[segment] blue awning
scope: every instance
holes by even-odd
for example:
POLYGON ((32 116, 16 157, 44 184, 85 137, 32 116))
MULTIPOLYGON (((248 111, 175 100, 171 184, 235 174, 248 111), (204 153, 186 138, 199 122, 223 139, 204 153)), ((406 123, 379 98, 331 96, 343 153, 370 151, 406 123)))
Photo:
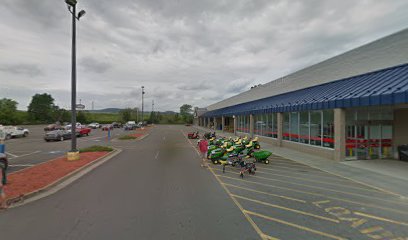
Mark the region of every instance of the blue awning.
POLYGON ((372 72, 339 80, 320 85, 278 95, 253 101, 206 112, 203 116, 208 117, 256 114, 275 112, 288 112, 342 108, 389 105, 408 103, 408 64, 401 65, 372 72))

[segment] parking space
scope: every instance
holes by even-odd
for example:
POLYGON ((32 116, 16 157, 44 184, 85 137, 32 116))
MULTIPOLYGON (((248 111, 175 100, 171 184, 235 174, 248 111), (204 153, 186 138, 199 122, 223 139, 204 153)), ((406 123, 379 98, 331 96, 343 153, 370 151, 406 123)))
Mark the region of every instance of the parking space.
MULTIPOLYGON (((11 139, 6 141, 6 153, 7 153, 10 165, 9 172, 17 171, 58 157, 70 150, 71 142, 70 140, 51 142, 46 142, 44 139, 44 125, 35 125, 33 126, 24 126, 31 131, 30 132, 29 136, 20 138, 11 139)), ((92 129, 92 130, 89 136, 84 136, 77 139, 78 148, 87 147, 93 145, 104 145, 109 144, 107 132, 100 129, 92 129)), ((114 129, 111 133, 111 139, 126 133, 121 129, 114 129)))
POLYGON ((399 240, 408 239, 408 201, 397 195, 335 175, 317 169, 273 154, 270 158, 270 164, 256 163, 257 170, 255 175, 245 175, 241 178, 237 167, 227 166, 224 173, 220 165, 210 164, 210 170, 244 214, 265 239, 390 239, 399 240))

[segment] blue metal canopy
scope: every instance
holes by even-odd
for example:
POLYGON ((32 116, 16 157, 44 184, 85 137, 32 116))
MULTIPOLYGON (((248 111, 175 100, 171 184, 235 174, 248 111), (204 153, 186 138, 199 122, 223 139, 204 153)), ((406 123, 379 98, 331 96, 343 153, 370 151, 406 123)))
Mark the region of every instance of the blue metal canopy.
POLYGON ((408 63, 402 65, 396 66, 367 73, 303 89, 257 100, 206 112, 203 116, 210 117, 256 114, 275 112, 288 112, 342 108, 389 105, 408 103, 408 63))

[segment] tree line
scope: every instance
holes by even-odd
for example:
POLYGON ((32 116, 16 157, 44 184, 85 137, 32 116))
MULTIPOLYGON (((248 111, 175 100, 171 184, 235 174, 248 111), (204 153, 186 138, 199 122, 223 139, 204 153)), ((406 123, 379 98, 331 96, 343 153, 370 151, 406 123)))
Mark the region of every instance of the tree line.
MULTIPOLYGON (((4 98, 0 100, 0 125, 38 124, 42 124, 59 122, 62 123, 71 121, 71 111, 57 106, 53 97, 50 94, 45 93, 34 95, 26 111, 21 111, 17 109, 18 102, 12 99, 4 98)), ((136 109, 127 108, 122 110, 117 114, 101 113, 95 113, 87 111, 77 111, 77 122, 84 123, 96 122, 103 123, 110 123, 114 121, 124 122, 131 121, 144 121, 149 123, 162 124, 176 124, 193 123, 193 113, 192 106, 184 103, 180 108, 180 113, 171 113, 151 112, 142 116, 136 109)))

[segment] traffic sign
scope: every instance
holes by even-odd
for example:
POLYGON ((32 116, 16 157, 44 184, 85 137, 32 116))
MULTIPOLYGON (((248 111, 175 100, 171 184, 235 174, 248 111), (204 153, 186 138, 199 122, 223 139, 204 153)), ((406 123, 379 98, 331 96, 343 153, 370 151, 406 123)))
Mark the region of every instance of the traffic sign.
POLYGON ((76 107, 76 109, 81 110, 85 109, 85 105, 81 104, 77 104, 76 107))

